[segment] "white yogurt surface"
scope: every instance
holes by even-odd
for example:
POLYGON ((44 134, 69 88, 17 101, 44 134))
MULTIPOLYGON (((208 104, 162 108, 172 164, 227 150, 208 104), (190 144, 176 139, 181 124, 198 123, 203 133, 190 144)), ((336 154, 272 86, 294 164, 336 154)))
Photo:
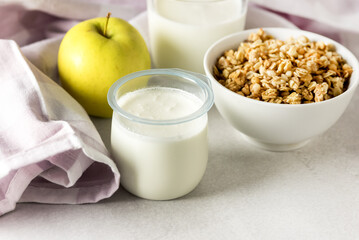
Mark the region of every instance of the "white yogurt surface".
MULTIPOLYGON (((136 195, 147 199, 162 200, 176 198, 186 194, 195 188, 203 176, 206 167, 208 156, 207 125, 207 118, 206 114, 192 121, 180 124, 170 125, 156 125, 136 123, 115 114, 112 123, 111 144, 113 153, 120 171, 122 184, 127 190, 136 195)), ((202 103, 197 97, 181 90, 169 88, 158 87, 143 89, 128 93, 118 99, 118 103, 120 107, 131 114, 142 118, 158 120, 166 120, 180 118, 188 115, 199 109, 202 103)))
POLYGON ((119 99, 118 102, 119 106, 131 114, 143 118, 157 120, 167 120, 179 118, 183 117, 192 113, 196 111, 202 104, 201 100, 193 95, 181 90, 172 88, 158 87, 151 88, 147 88, 128 93, 119 99))

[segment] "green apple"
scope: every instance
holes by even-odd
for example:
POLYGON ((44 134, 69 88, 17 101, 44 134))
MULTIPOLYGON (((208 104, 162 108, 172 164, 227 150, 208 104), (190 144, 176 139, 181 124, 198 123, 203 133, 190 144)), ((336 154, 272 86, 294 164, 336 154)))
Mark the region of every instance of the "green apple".
POLYGON ((111 85, 120 78, 132 72, 149 69, 151 65, 149 52, 145 42, 140 34, 134 27, 124 20, 117 18, 109 18, 109 14, 106 18, 97 18, 84 21, 78 24, 69 30, 64 37, 61 43, 58 54, 58 68, 61 84, 85 109, 89 115, 103 117, 111 117, 112 111, 107 102, 107 93, 111 85))

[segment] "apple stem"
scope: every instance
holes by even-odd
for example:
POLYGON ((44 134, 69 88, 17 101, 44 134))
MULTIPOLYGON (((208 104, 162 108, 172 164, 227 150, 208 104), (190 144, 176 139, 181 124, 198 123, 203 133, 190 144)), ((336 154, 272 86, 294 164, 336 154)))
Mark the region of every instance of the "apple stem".
POLYGON ((108 12, 107 16, 106 17, 106 22, 104 28, 103 34, 106 38, 108 36, 106 36, 108 24, 110 16, 111 16, 111 12, 108 12))

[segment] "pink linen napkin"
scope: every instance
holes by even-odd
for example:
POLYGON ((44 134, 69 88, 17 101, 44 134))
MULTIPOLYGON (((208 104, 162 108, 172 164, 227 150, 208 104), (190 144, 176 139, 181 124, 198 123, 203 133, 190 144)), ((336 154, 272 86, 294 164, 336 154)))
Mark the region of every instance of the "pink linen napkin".
POLYGON ((11 40, 0 40, 0 162, 0 216, 15 209, 17 202, 63 203, 70 204, 92 203, 111 196, 119 187, 119 173, 93 124, 84 110, 77 102, 58 85, 29 62, 22 54, 17 44, 11 40))

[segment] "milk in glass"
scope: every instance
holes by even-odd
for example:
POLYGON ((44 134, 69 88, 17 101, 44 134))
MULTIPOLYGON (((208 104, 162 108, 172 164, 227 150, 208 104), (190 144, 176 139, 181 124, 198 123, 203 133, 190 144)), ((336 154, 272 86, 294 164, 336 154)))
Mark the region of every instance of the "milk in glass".
POLYGON ((224 36, 243 30, 245 22, 247 0, 154 0, 147 0, 151 52, 154 66, 158 68, 164 68, 173 67, 203 73, 203 58, 206 51, 212 43, 224 36))

